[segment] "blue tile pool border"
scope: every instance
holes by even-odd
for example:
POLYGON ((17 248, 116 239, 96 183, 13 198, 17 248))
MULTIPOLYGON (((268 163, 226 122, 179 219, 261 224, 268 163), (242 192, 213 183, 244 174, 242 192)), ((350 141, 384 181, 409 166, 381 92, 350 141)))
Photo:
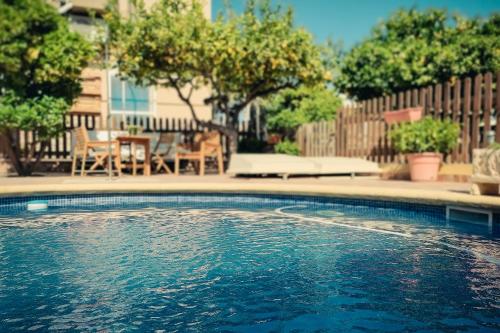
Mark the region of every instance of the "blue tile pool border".
POLYGON ((219 193, 201 192, 193 193, 187 192, 151 193, 87 193, 65 194, 41 194, 25 196, 0 197, 0 213, 15 210, 17 211, 26 209, 28 202, 36 200, 47 200, 50 207, 84 208, 90 205, 98 205, 109 204, 117 206, 121 206, 133 204, 137 204, 139 197, 141 202, 146 202, 153 203, 157 201, 153 200, 146 200, 149 198, 170 200, 174 199, 181 200, 184 198, 203 198, 208 197, 213 201, 228 202, 228 199, 235 198, 244 198, 251 201, 254 200, 256 204, 261 203, 265 203, 265 200, 278 200, 296 202, 298 203, 305 202, 312 204, 334 203, 343 205, 364 206, 382 208, 412 210, 445 216, 445 206, 437 204, 419 203, 399 201, 382 200, 313 195, 277 194, 243 193, 219 193))
MULTIPOLYGON (((18 196, 0 197, 0 215, 9 215, 26 211, 28 202, 36 200, 43 200, 47 201, 49 209, 73 209, 77 210, 101 207, 105 209, 150 207, 154 205, 168 205, 174 207, 185 204, 186 200, 200 204, 204 202, 216 203, 221 207, 230 208, 239 202, 263 208, 277 208, 284 205, 294 205, 309 204, 313 209, 315 205, 334 204, 358 207, 390 210, 390 216, 418 216, 433 219, 443 220, 446 216, 446 205, 401 201, 386 199, 372 199, 349 197, 342 197, 322 195, 255 193, 222 193, 200 192, 170 192, 166 193, 156 192, 143 193, 137 192, 129 193, 112 192, 108 193, 85 193, 63 194, 40 194, 24 196, 18 196)), ((494 213, 494 223, 500 223, 500 214, 494 213)))

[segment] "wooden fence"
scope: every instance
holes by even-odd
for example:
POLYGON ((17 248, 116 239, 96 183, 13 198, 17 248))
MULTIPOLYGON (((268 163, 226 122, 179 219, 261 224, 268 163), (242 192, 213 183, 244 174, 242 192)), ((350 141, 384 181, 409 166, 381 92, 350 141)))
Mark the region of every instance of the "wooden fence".
MULTIPOLYGON (((150 133, 169 132, 181 134, 181 140, 185 143, 192 141, 195 133, 203 132, 203 128, 199 127, 194 120, 186 119, 182 119, 141 116, 112 116, 110 123, 110 127, 112 131, 121 130, 126 130, 128 125, 132 124, 141 126, 145 133, 150 133)), ((105 122, 100 115, 90 114, 70 114, 65 117, 65 131, 57 137, 51 139, 45 150, 43 161, 60 161, 69 160, 72 146, 71 139, 71 130, 83 125, 89 130, 106 130, 105 122)), ((18 130, 18 137, 20 142, 21 150, 26 151, 33 141, 34 133, 30 131, 24 131, 18 130)), ((248 123, 241 123, 239 130, 239 138, 251 135, 251 131, 248 123)), ((0 153, 6 154, 6 144, 5 139, 0 136, 0 153)), ((223 137, 223 146, 226 153, 227 151, 227 143, 223 137)))
POLYGON ((303 155, 310 156, 338 156, 359 157, 382 163, 403 162, 402 158, 396 154, 388 137, 389 129, 383 119, 383 112, 418 106, 423 107, 425 116, 431 116, 437 119, 449 119, 460 124, 461 128, 460 142, 456 149, 446 157, 448 163, 470 163, 473 149, 488 146, 492 141, 500 142, 500 72, 494 74, 490 73, 480 74, 472 78, 463 79, 418 89, 414 89, 387 96, 365 100, 351 107, 344 108, 340 110, 334 123, 327 126, 321 123, 304 125, 298 131, 299 144, 303 155), (324 146, 327 140, 334 141, 334 148, 317 147, 324 146))
POLYGON ((336 154, 335 134, 336 130, 336 125, 335 121, 323 121, 321 122, 311 123, 303 125, 297 130, 296 137, 296 141, 303 156, 335 156, 336 154))

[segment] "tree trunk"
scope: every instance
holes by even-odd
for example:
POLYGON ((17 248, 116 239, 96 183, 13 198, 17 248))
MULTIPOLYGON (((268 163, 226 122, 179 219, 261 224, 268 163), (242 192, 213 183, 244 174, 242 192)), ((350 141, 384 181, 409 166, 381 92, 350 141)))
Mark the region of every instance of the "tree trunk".
POLYGON ((7 152, 9 159, 18 175, 21 176, 28 176, 31 174, 25 167, 21 161, 19 156, 15 153, 13 148, 10 144, 7 147, 7 152))
POLYGON ((43 153, 46 147, 46 142, 41 142, 40 152, 35 152, 37 142, 31 143, 32 147, 30 147, 32 151, 28 153, 24 161, 22 161, 22 152, 19 146, 19 138, 14 138, 12 131, 4 134, 4 136, 7 142, 7 151, 8 157, 18 175, 21 176, 31 176, 33 172, 39 164, 43 155, 43 153), (33 157, 35 158, 35 162, 32 161, 33 157))
POLYGON ((230 157, 233 154, 237 153, 238 145, 238 131, 234 129, 228 129, 228 131, 226 133, 229 145, 229 150, 228 152, 230 157))
POLYGON ((18 144, 17 140, 13 138, 12 133, 9 131, 3 135, 7 142, 7 154, 9 159, 18 175, 23 176, 24 174, 24 169, 22 164, 20 158, 19 154, 15 153, 20 150, 15 148, 17 144, 18 146, 18 144))

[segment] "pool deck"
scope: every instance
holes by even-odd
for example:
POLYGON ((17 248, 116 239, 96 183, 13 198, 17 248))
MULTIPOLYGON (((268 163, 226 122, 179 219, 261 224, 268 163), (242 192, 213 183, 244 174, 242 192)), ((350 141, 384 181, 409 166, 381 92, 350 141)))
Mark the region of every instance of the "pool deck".
POLYGON ((434 182, 416 183, 407 181, 383 180, 376 177, 364 177, 360 176, 353 179, 349 177, 298 177, 285 180, 278 178, 233 178, 226 176, 207 175, 203 177, 187 175, 180 176, 164 175, 156 175, 148 177, 140 176, 136 177, 126 176, 110 180, 107 176, 100 175, 83 177, 52 176, 0 178, 0 196, 66 193, 139 192, 173 192, 252 193, 293 194, 375 199, 436 204, 461 205, 492 208, 500 212, 500 196, 473 196, 469 194, 470 184, 454 182, 434 182))

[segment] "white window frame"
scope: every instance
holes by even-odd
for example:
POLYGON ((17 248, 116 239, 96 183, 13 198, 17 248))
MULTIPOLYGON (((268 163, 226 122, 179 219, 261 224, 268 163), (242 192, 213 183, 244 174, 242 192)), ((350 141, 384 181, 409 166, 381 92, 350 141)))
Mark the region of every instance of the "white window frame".
MULTIPOLYGON (((123 110, 117 110, 113 109, 112 104, 112 78, 117 76, 117 70, 109 71, 109 75, 108 82, 110 83, 108 87, 108 101, 110 104, 110 113, 113 115, 126 115, 149 116, 155 116, 157 112, 156 103, 156 90, 154 86, 148 86, 149 110, 147 111, 123 110)), ((122 93, 125 89, 125 81, 122 81, 122 93)))

